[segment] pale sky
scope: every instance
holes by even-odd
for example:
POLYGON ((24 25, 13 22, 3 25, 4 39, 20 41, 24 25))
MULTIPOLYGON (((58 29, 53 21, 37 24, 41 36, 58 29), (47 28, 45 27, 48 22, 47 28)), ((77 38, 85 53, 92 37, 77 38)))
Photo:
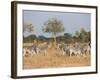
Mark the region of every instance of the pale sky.
MULTIPOLYGON (((74 34, 76 30, 77 31, 78 31, 82 28, 83 28, 87 31, 90 31, 91 23, 91 14, 89 13, 82 13, 68 12, 61 12, 47 11, 37 11, 31 10, 33 11, 29 10, 24 10, 23 13, 23 19, 24 21, 22 22, 27 23, 32 23, 34 27, 34 34, 38 36, 41 35, 45 35, 43 36, 49 37, 52 35, 48 33, 44 33, 42 30, 42 26, 45 26, 43 25, 48 19, 53 18, 57 18, 57 19, 62 21, 63 24, 65 29, 64 33, 69 33, 74 34)), ((24 36, 27 36, 31 34, 27 32, 26 32, 25 31, 24 36)))

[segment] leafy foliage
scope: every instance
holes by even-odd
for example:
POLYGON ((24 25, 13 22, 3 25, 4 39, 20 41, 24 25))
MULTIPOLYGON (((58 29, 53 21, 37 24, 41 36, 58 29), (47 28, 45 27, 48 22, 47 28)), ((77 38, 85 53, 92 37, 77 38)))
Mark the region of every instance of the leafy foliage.
POLYGON ((34 31, 33 24, 31 23, 29 24, 24 24, 23 31, 32 32, 34 31))
POLYGON ((80 41, 85 42, 87 42, 91 40, 90 36, 91 38, 91 36, 90 32, 88 32, 83 28, 79 31, 81 32, 76 31, 74 38, 76 38, 80 41))
POLYGON ((45 22, 43 30, 44 32, 51 33, 55 35, 60 32, 63 32, 64 30, 64 29, 63 25, 61 21, 56 19, 57 18, 51 18, 53 19, 49 19, 49 20, 45 22))

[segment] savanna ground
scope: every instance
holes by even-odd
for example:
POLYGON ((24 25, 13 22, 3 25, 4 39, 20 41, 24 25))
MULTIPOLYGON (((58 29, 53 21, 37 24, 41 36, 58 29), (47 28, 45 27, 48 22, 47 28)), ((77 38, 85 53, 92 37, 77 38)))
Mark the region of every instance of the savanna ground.
POLYGON ((65 55, 63 55, 61 50, 57 50, 52 46, 49 50, 48 48, 47 54, 43 55, 45 54, 36 54, 32 56, 28 55, 24 56, 23 59, 23 69, 27 69, 40 68, 46 68, 61 67, 77 67, 86 66, 90 66, 91 64, 91 58, 89 54, 84 57, 85 56, 74 56, 74 55, 70 57, 71 56, 65 55))

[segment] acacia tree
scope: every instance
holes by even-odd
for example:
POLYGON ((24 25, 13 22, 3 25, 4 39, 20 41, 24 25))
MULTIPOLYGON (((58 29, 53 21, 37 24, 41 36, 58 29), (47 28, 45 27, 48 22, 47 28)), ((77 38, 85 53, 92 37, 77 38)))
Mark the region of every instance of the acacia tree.
POLYGON ((83 28, 81 28, 80 31, 76 31, 75 36, 75 37, 83 42, 91 41, 90 40, 90 31, 88 32, 83 28))
POLYGON ((31 23, 29 24, 24 24, 23 31, 23 32, 27 31, 28 32, 33 32, 34 31, 33 24, 31 23))
MULTIPOLYGON (((34 32, 34 28, 32 23, 26 23, 28 24, 24 24, 23 29, 23 33, 28 32, 29 33, 33 33, 34 32)), ((31 41, 31 37, 30 40, 28 41, 31 41)), ((24 33, 23 36, 24 38, 24 33)))
POLYGON ((62 21, 58 20, 55 18, 50 18, 52 19, 48 19, 44 24, 43 31, 48 33, 52 34, 52 37, 54 38, 54 42, 56 45, 56 38, 57 34, 63 32, 64 31, 64 27, 62 23, 62 21))

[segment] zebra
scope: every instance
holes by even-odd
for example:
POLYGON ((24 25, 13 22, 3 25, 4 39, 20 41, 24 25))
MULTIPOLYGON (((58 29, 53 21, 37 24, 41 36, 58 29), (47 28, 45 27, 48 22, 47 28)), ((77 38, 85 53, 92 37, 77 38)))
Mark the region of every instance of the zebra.
POLYGON ((37 47, 37 52, 41 54, 45 54, 44 55, 47 53, 48 49, 52 48, 51 47, 51 44, 47 43, 48 44, 42 45, 37 47))
POLYGON ((31 56, 35 54, 38 54, 37 50, 37 46, 35 45, 30 46, 32 47, 23 48, 23 56, 27 55, 25 54, 30 54, 31 56))
POLYGON ((70 47, 66 46, 62 48, 63 52, 63 55, 69 55, 69 48, 70 47))
POLYGON ((69 50, 70 54, 71 57, 73 53, 76 55, 82 55, 81 49, 74 48, 70 48, 69 50))
POLYGON ((82 54, 85 55, 90 54, 91 48, 92 47, 88 44, 82 47, 82 54))

